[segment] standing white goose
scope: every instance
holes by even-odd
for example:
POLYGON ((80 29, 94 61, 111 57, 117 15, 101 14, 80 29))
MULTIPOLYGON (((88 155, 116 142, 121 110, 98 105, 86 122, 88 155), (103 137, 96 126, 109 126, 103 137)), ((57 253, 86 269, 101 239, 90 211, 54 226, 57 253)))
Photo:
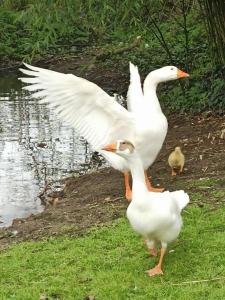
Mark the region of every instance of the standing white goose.
MULTIPOLYGON (((146 92, 145 103, 140 113, 130 112, 116 102, 115 98, 110 96, 95 84, 89 81, 71 74, 65 74, 24 64, 29 69, 20 69, 23 73, 33 77, 21 78, 19 79, 31 85, 22 88, 34 93, 33 98, 41 98, 41 103, 48 103, 59 115, 63 120, 68 122, 77 129, 78 133, 84 137, 89 142, 93 149, 100 152, 109 162, 113 167, 128 174, 129 166, 124 158, 109 152, 101 150, 102 146, 118 139, 129 139, 135 146, 140 155, 145 171, 149 165, 149 151, 146 151, 146 146, 144 142, 147 138, 153 144, 152 149, 157 148, 156 154, 154 160, 161 146, 159 148, 157 137, 163 132, 165 136, 167 129, 167 123, 164 116, 164 130, 160 129, 162 125, 158 118, 158 114, 156 114, 157 103, 153 112, 149 115, 147 109, 152 110, 152 101, 147 103, 148 94, 151 96, 152 90, 152 85, 155 86, 156 82, 170 80, 189 76, 175 67, 165 67, 155 71, 155 79, 154 84, 149 82, 148 78, 152 77, 150 72, 145 81, 144 88, 146 92), (151 128, 149 122, 153 125, 151 128), (149 87, 149 93, 147 92, 149 87)), ((127 184, 127 176, 125 176, 126 188, 126 198, 131 200, 131 192, 130 188, 127 184)))
MULTIPOLYGON (((153 188, 147 176, 147 170, 155 160, 162 146, 166 136, 168 127, 167 120, 161 109, 156 92, 157 87, 159 83, 184 77, 188 77, 189 75, 173 66, 169 66, 158 69, 149 73, 144 81, 143 90, 142 89, 140 77, 137 66, 130 63, 130 83, 127 95, 127 100, 128 110, 134 113, 138 125, 138 129, 140 133, 141 139, 135 147, 141 158, 143 164, 146 182, 149 191, 161 192, 164 189, 157 188, 153 188), (175 72, 178 76, 173 76, 175 72), (153 142, 146 143, 148 140, 153 142)), ((127 171, 125 174, 128 194, 130 194, 131 190, 129 184, 129 174, 127 171)))
POLYGON ((189 203, 189 196, 184 191, 166 192, 161 193, 149 192, 146 186, 142 162, 132 143, 120 140, 115 143, 106 145, 103 149, 107 151, 112 152, 126 159, 129 164, 133 181, 132 196, 132 201, 128 207, 127 212, 127 217, 133 229, 138 233, 143 236, 149 249, 151 254, 157 256, 156 243, 161 241, 161 250, 159 262, 156 266, 148 271, 149 276, 153 276, 159 274, 163 274, 162 268, 162 264, 168 243, 176 239, 180 232, 182 224, 181 211, 189 203))

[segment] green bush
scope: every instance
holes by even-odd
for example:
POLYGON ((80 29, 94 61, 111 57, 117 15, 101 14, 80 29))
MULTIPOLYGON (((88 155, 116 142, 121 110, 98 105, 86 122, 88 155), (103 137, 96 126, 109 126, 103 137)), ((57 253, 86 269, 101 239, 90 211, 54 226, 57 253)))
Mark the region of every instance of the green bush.
POLYGON ((44 58, 48 54, 55 55, 70 54, 72 48, 79 52, 91 51, 86 49, 92 49, 91 54, 95 55, 95 47, 107 50, 117 48, 130 43, 138 36, 142 35, 142 44, 136 48, 118 55, 113 55, 105 62, 110 65, 110 59, 115 65, 115 60, 127 73, 129 60, 137 64, 142 74, 146 74, 150 71, 159 67, 172 64, 190 73, 190 79, 174 83, 161 87, 162 92, 161 97, 163 106, 173 111, 182 111, 200 112, 206 109, 221 112, 225 110, 223 66, 217 66, 212 62, 203 20, 201 10, 195 1, 184 1, 176 0, 170 1, 160 0, 142 1, 127 0, 121 1, 113 0, 109 1, 91 0, 84 1, 78 0, 42 0, 38 1, 24 0, 15 1, 11 0, 4 0, 0 6, 0 55, 3 60, 25 60, 30 62, 34 59, 44 58))

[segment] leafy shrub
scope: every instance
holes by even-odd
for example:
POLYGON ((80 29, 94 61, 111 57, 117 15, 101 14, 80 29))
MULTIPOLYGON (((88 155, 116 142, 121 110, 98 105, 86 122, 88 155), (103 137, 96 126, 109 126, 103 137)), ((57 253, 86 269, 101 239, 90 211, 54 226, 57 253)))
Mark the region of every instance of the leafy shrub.
MULTIPOLYGON (((103 49, 112 49, 131 42, 137 35, 142 35, 142 43, 139 47, 118 55, 114 55, 111 60, 116 61, 127 73, 129 60, 138 65, 142 74, 146 74, 152 70, 165 65, 174 65, 190 73, 190 79, 164 85, 161 89, 160 97, 163 107, 175 111, 182 111, 200 112, 206 109, 222 112, 225 108, 223 66, 217 66, 211 61, 207 38, 200 8, 195 1, 185 1, 175 0, 171 1, 161 0, 141 1, 127 0, 122 1, 114 0, 107 1, 93 0, 82 1, 66 0, 55 1, 51 0, 34 1, 30 0, 3 0, 0 6, 0 56, 4 59, 13 59, 31 61, 47 54, 57 54, 70 53, 71 47, 84 52, 85 47, 97 46, 103 49)), ((110 65, 110 59, 106 62, 110 65)))

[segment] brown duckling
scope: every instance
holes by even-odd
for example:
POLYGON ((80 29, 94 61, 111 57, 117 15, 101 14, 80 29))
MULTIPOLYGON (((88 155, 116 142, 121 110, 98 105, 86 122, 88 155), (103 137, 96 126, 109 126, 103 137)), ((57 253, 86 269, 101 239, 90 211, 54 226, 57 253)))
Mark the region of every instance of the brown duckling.
POLYGON ((169 155, 168 162, 172 170, 171 176, 176 176, 177 174, 176 170, 179 169, 179 173, 182 173, 183 171, 185 160, 185 158, 182 152, 180 147, 176 147, 174 151, 169 155))

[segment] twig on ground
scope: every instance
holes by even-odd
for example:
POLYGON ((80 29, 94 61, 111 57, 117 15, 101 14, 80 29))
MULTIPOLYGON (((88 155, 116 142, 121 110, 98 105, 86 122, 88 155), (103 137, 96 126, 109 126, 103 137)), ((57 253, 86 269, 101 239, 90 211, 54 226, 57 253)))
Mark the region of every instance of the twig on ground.
POLYGON ((114 202, 118 200, 124 199, 124 197, 117 197, 112 199, 108 199, 106 200, 105 198, 105 202, 114 202))
POLYGON ((177 286, 191 284, 201 283, 205 283, 213 281, 225 280, 225 277, 221 277, 219 278, 205 279, 201 280, 197 280, 189 281, 178 283, 171 283, 171 285, 177 286))

